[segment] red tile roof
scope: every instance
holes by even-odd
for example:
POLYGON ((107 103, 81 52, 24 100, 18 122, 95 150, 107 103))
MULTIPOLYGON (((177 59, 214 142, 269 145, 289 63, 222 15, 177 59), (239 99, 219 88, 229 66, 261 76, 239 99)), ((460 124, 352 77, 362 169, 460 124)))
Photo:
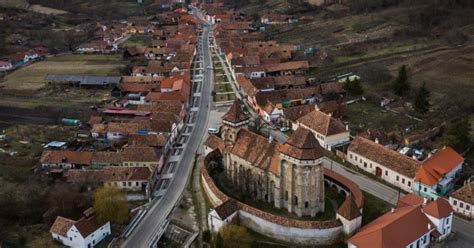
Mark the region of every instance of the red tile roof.
POLYGON ((335 118, 330 115, 320 111, 315 110, 298 119, 297 121, 307 127, 325 136, 335 135, 338 134, 348 132, 343 122, 335 118))
POLYGON ((438 197, 437 199, 427 204, 423 207, 423 209, 425 213, 430 215, 439 219, 442 218, 447 217, 453 213, 453 209, 449 202, 445 199, 441 197, 438 197))
POLYGON ((399 208, 385 214, 375 220, 362 228, 353 236, 347 242, 359 248, 403 248, 417 240, 427 233, 432 232, 436 227, 422 211, 421 206, 406 206, 408 207, 399 208))
POLYGON ((419 181, 424 184, 430 186, 436 185, 441 178, 446 174, 453 170, 462 163, 464 162, 464 158, 450 147, 447 147, 437 152, 436 154, 424 161, 418 172, 416 177, 416 181, 419 181))
POLYGON ((288 155, 288 156, 302 160, 314 160, 318 159, 322 157, 326 154, 325 150, 322 148, 312 132, 304 128, 298 128, 280 149, 281 153, 288 155))

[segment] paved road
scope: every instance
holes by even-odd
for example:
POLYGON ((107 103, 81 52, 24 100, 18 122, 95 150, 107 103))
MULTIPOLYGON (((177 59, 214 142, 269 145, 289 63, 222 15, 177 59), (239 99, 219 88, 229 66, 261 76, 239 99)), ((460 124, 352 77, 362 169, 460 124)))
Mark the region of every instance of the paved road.
MULTIPOLYGON (((203 29, 202 45, 203 49, 204 75, 201 90, 201 94, 199 108, 195 113, 196 117, 192 132, 184 149, 183 155, 179 163, 175 173, 165 194, 156 202, 152 203, 148 213, 123 244, 122 247, 128 248, 143 247, 149 247, 155 245, 153 241, 157 233, 161 231, 161 226, 167 218, 180 198, 185 188, 188 178, 192 171, 192 162, 195 154, 201 142, 208 118, 211 95, 211 90, 210 86, 212 82, 213 78, 212 70, 206 70, 207 66, 211 64, 211 59, 209 51, 209 45, 208 36, 212 27, 206 23, 203 29)), ((196 9, 194 15, 198 15, 196 9)))

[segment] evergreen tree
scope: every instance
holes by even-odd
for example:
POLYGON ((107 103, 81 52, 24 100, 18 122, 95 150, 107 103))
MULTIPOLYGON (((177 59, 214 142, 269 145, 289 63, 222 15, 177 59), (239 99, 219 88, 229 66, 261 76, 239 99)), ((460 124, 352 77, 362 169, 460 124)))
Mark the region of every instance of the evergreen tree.
POLYGON ((356 78, 353 80, 352 81, 347 77, 344 83, 343 87, 347 92, 349 95, 354 96, 358 96, 362 94, 363 94, 363 89, 358 78, 356 78))
POLYGON ((395 94, 399 96, 404 96, 409 92, 410 88, 410 86, 408 82, 408 77, 406 67, 404 64, 400 69, 398 75, 393 84, 393 89, 395 94))
POLYGON ((418 91, 415 98, 414 104, 414 108, 418 113, 425 114, 429 111, 430 104, 429 103, 430 92, 428 90, 426 86, 426 82, 423 82, 423 84, 421 88, 418 91))

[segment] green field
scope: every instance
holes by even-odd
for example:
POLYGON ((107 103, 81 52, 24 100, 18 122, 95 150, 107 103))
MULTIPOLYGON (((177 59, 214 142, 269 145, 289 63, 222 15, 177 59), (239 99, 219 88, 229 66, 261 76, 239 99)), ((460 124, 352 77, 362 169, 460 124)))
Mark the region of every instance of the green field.
POLYGON ((139 46, 144 46, 148 47, 151 46, 151 42, 153 38, 153 35, 139 34, 135 34, 122 44, 121 45, 122 47, 139 46))
POLYGON ((120 70, 126 65, 126 61, 121 59, 120 55, 67 55, 63 56, 55 57, 42 61, 35 62, 20 68, 9 74, 4 78, 4 82, 8 84, 19 84, 20 87, 22 83, 45 83, 48 81, 44 78, 49 74, 88 74, 100 76, 116 76, 121 75, 120 70))
POLYGON ((29 2, 25 0, 1 0, 0 3, 0 7, 5 7, 7 8, 12 7, 16 7, 23 4, 27 4, 29 2))

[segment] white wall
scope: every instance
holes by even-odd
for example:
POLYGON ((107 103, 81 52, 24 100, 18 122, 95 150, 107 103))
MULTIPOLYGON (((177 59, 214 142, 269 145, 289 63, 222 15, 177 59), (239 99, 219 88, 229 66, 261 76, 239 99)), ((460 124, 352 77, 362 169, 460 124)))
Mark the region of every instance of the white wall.
POLYGON ((333 228, 325 229, 303 229, 301 228, 284 226, 273 223, 260 218, 247 212, 240 210, 239 213, 239 219, 240 223, 258 233, 280 240, 305 245, 316 245, 331 244, 336 241, 340 241, 343 232, 342 225, 333 228))
POLYGON ((425 214, 436 226, 438 231, 441 235, 440 240, 444 239, 447 236, 451 233, 452 219, 453 215, 452 213, 447 217, 439 219, 433 216, 429 215, 425 213, 425 214))
POLYGON ((224 220, 223 220, 220 218, 215 210, 212 210, 208 215, 208 224, 210 229, 214 232, 218 232, 223 228, 231 223, 233 219, 238 215, 236 214, 240 211, 237 211, 224 220))
POLYGON ((348 151, 347 156, 347 160, 352 164, 370 173, 375 175, 377 167, 381 168, 382 172, 380 178, 387 182, 400 188, 408 192, 412 192, 412 188, 414 187, 414 178, 409 178, 397 172, 383 166, 362 156, 351 151, 348 151))
POLYGON ((408 245, 407 244, 407 248, 421 248, 428 247, 430 243, 430 235, 431 231, 430 231, 424 235, 417 240, 412 243, 408 245), (418 246, 417 244, 418 242, 418 246))
POLYGON ((468 203, 454 198, 450 196, 449 201, 455 212, 459 213, 469 218, 473 218, 474 216, 474 205, 468 203), (461 206, 462 203, 462 208, 461 206))

